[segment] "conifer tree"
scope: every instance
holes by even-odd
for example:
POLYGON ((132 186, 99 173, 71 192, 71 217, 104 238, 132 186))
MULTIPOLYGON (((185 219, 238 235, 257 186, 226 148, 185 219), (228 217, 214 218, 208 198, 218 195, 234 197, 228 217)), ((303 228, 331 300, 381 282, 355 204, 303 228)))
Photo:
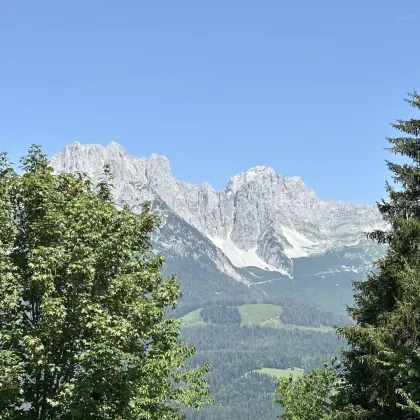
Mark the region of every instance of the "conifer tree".
POLYGON ((208 388, 203 377, 209 368, 188 369, 185 360, 195 352, 181 341, 179 323, 171 317, 165 317, 164 309, 175 305, 180 295, 179 283, 175 277, 165 278, 161 275, 162 257, 153 253, 149 239, 158 222, 146 204, 141 214, 134 214, 126 208, 117 209, 111 200, 109 167, 105 171, 104 179, 95 187, 85 176, 74 174, 53 174, 46 157, 37 146, 32 146, 28 156, 22 159, 22 175, 15 174, 4 153, 0 155, 0 419, 89 420, 182 419, 181 404, 199 406, 208 399, 208 388))
MULTIPOLYGON (((341 404, 352 404, 364 408, 367 419, 420 419, 420 305, 420 249, 420 119, 413 119, 406 120, 398 120, 392 125, 402 135, 388 139, 390 144, 389 151, 403 157, 404 163, 386 162, 396 186, 386 183, 388 199, 377 204, 384 219, 389 225, 389 230, 372 232, 369 237, 376 241, 387 245, 387 252, 384 258, 376 262, 376 268, 364 282, 355 282, 356 293, 354 307, 350 309, 350 313, 356 322, 355 326, 343 327, 338 330, 340 335, 349 341, 349 349, 344 351, 342 363, 344 385, 341 391, 341 404)), ((420 110, 420 97, 415 91, 406 101, 416 110, 420 110)))
MULTIPOLYGON (((386 184, 388 199, 378 203, 378 208, 390 228, 384 231, 377 230, 367 236, 388 247, 385 257, 376 262, 375 267, 366 281, 355 282, 355 305, 348 310, 357 324, 338 328, 338 334, 347 340, 349 345, 343 352, 334 385, 335 393, 327 398, 319 418, 324 419, 414 420, 420 418, 420 118, 398 120, 392 125, 401 135, 389 139, 389 151, 402 157, 403 163, 386 161, 396 185, 386 184)), ((321 384, 325 390, 325 375, 307 375, 303 377, 301 386, 309 386, 314 389, 321 384)), ((278 389, 283 403, 292 400, 293 386, 288 386, 284 381, 278 389)), ((406 100, 416 111, 420 111, 420 95, 414 91, 406 100)), ((297 406, 296 403, 283 406, 288 418, 292 418, 297 406)), ((311 419, 309 412, 301 420, 311 419)), ((312 403, 306 401, 306 407, 312 403)))

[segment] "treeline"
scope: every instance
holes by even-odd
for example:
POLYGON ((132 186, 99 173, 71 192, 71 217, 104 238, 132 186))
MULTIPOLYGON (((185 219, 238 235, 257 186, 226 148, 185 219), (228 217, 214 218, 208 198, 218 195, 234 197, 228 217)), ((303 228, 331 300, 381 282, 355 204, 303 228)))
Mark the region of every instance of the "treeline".
POLYGON ((263 303, 277 305, 282 307, 282 312, 280 318, 283 323, 309 327, 317 327, 324 326, 328 327, 337 326, 348 325, 350 321, 349 317, 329 311, 323 311, 317 308, 310 306, 288 297, 271 297, 273 298, 255 299, 222 299, 206 301, 207 302, 182 304, 174 311, 170 313, 177 318, 181 317, 192 311, 203 308, 200 314, 205 322, 222 323, 220 324, 239 323, 235 320, 240 319, 239 311, 232 308, 243 305, 263 303))
POLYGON ((209 306, 204 308, 200 310, 200 315, 203 320, 208 323, 221 324, 241 324, 241 316, 237 307, 232 307, 224 305, 217 305, 215 306, 209 306))
MULTIPOLYGON (((328 311, 324 311, 319 309, 285 297, 280 297, 276 299, 272 299, 274 303, 280 305, 283 309, 280 317, 282 322, 286 324, 292 324, 301 326, 316 327, 324 326, 329 327, 345 325, 349 324, 350 320, 348 317, 328 311)), ((270 303, 271 298, 267 299, 267 303, 270 303)))

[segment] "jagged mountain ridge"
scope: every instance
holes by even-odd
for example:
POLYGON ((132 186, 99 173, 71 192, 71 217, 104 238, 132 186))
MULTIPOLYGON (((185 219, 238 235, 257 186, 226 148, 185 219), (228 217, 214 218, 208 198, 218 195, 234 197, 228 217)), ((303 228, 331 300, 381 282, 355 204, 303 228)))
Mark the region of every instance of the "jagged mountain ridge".
POLYGON ((102 174, 104 165, 109 163, 114 174, 114 195, 117 203, 126 203, 136 210, 144 201, 160 199, 175 213, 196 229, 222 251, 232 264, 223 262, 224 269, 231 277, 247 282, 231 266, 238 268, 252 266, 293 276, 293 260, 297 258, 314 257, 325 254, 331 250, 340 250, 363 243, 364 232, 386 227, 376 207, 323 200, 318 199, 313 190, 309 189, 299 177, 282 177, 271 168, 257 166, 232 178, 224 190, 216 191, 207 183, 198 186, 173 179, 168 159, 162 156, 152 155, 149 159, 130 156, 123 147, 113 141, 106 146, 97 145, 82 145, 77 142, 67 146, 50 160, 56 172, 85 172, 95 180, 102 174))
POLYGON ((265 298, 267 294, 260 288, 252 286, 246 273, 241 273, 231 263, 221 250, 215 246, 212 242, 170 209, 164 201, 156 197, 152 202, 152 210, 159 216, 161 223, 160 228, 155 231, 152 238, 155 248, 165 259, 163 270, 164 274, 168 275, 174 272, 179 275, 183 294, 182 303, 197 304, 211 300, 254 299, 260 300, 265 298))

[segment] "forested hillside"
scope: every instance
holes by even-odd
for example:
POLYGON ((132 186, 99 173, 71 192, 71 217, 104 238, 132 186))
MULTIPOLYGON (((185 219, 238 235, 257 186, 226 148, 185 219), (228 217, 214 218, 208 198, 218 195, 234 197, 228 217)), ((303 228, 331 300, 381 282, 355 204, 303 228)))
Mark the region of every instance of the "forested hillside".
POLYGON ((306 370, 322 366, 323 361, 332 357, 345 342, 337 339, 330 325, 348 322, 345 317, 322 311, 286 298, 282 299, 268 299, 262 303, 233 302, 214 304, 195 309, 194 305, 189 305, 190 312, 184 313, 187 309, 182 307, 177 311, 185 325, 181 332, 185 340, 196 347, 197 352, 189 361, 192 367, 197 366, 206 361, 212 365, 207 379, 215 399, 214 403, 199 410, 186 409, 187 420, 252 419, 259 417, 265 419, 275 419, 279 412, 279 408, 274 402, 274 377, 282 373, 289 374, 289 369, 298 368, 306 370))

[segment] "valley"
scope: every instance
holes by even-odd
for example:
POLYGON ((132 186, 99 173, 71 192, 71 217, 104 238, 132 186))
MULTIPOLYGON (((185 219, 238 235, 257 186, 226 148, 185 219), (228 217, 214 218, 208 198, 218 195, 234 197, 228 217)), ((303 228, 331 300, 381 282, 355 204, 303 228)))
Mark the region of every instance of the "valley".
POLYGON ((109 165, 114 176, 112 193, 117 206, 126 206, 139 213, 144 202, 149 201, 153 211, 160 217, 160 228, 153 233, 152 240, 155 248, 165 259, 163 274, 177 273, 183 295, 177 308, 167 313, 180 321, 184 339, 198 351, 188 362, 192 368, 208 362, 212 366, 208 378, 216 403, 198 410, 186 409, 187 420, 196 420, 276 418, 279 408, 273 401, 274 377, 322 366, 322 362, 334 356, 346 343, 336 337, 333 327, 350 323, 345 307, 353 302, 352 280, 364 280, 373 260, 383 256, 386 249, 365 238, 365 232, 385 226, 376 208, 321 200, 298 177, 284 178, 269 168, 256 167, 231 179, 224 190, 216 192, 207 184, 196 186, 172 178, 168 159, 153 154, 149 159, 130 156, 119 144, 111 143, 107 146, 73 144, 68 146, 51 159, 55 172, 84 172, 94 180, 100 180, 104 165, 109 165))

